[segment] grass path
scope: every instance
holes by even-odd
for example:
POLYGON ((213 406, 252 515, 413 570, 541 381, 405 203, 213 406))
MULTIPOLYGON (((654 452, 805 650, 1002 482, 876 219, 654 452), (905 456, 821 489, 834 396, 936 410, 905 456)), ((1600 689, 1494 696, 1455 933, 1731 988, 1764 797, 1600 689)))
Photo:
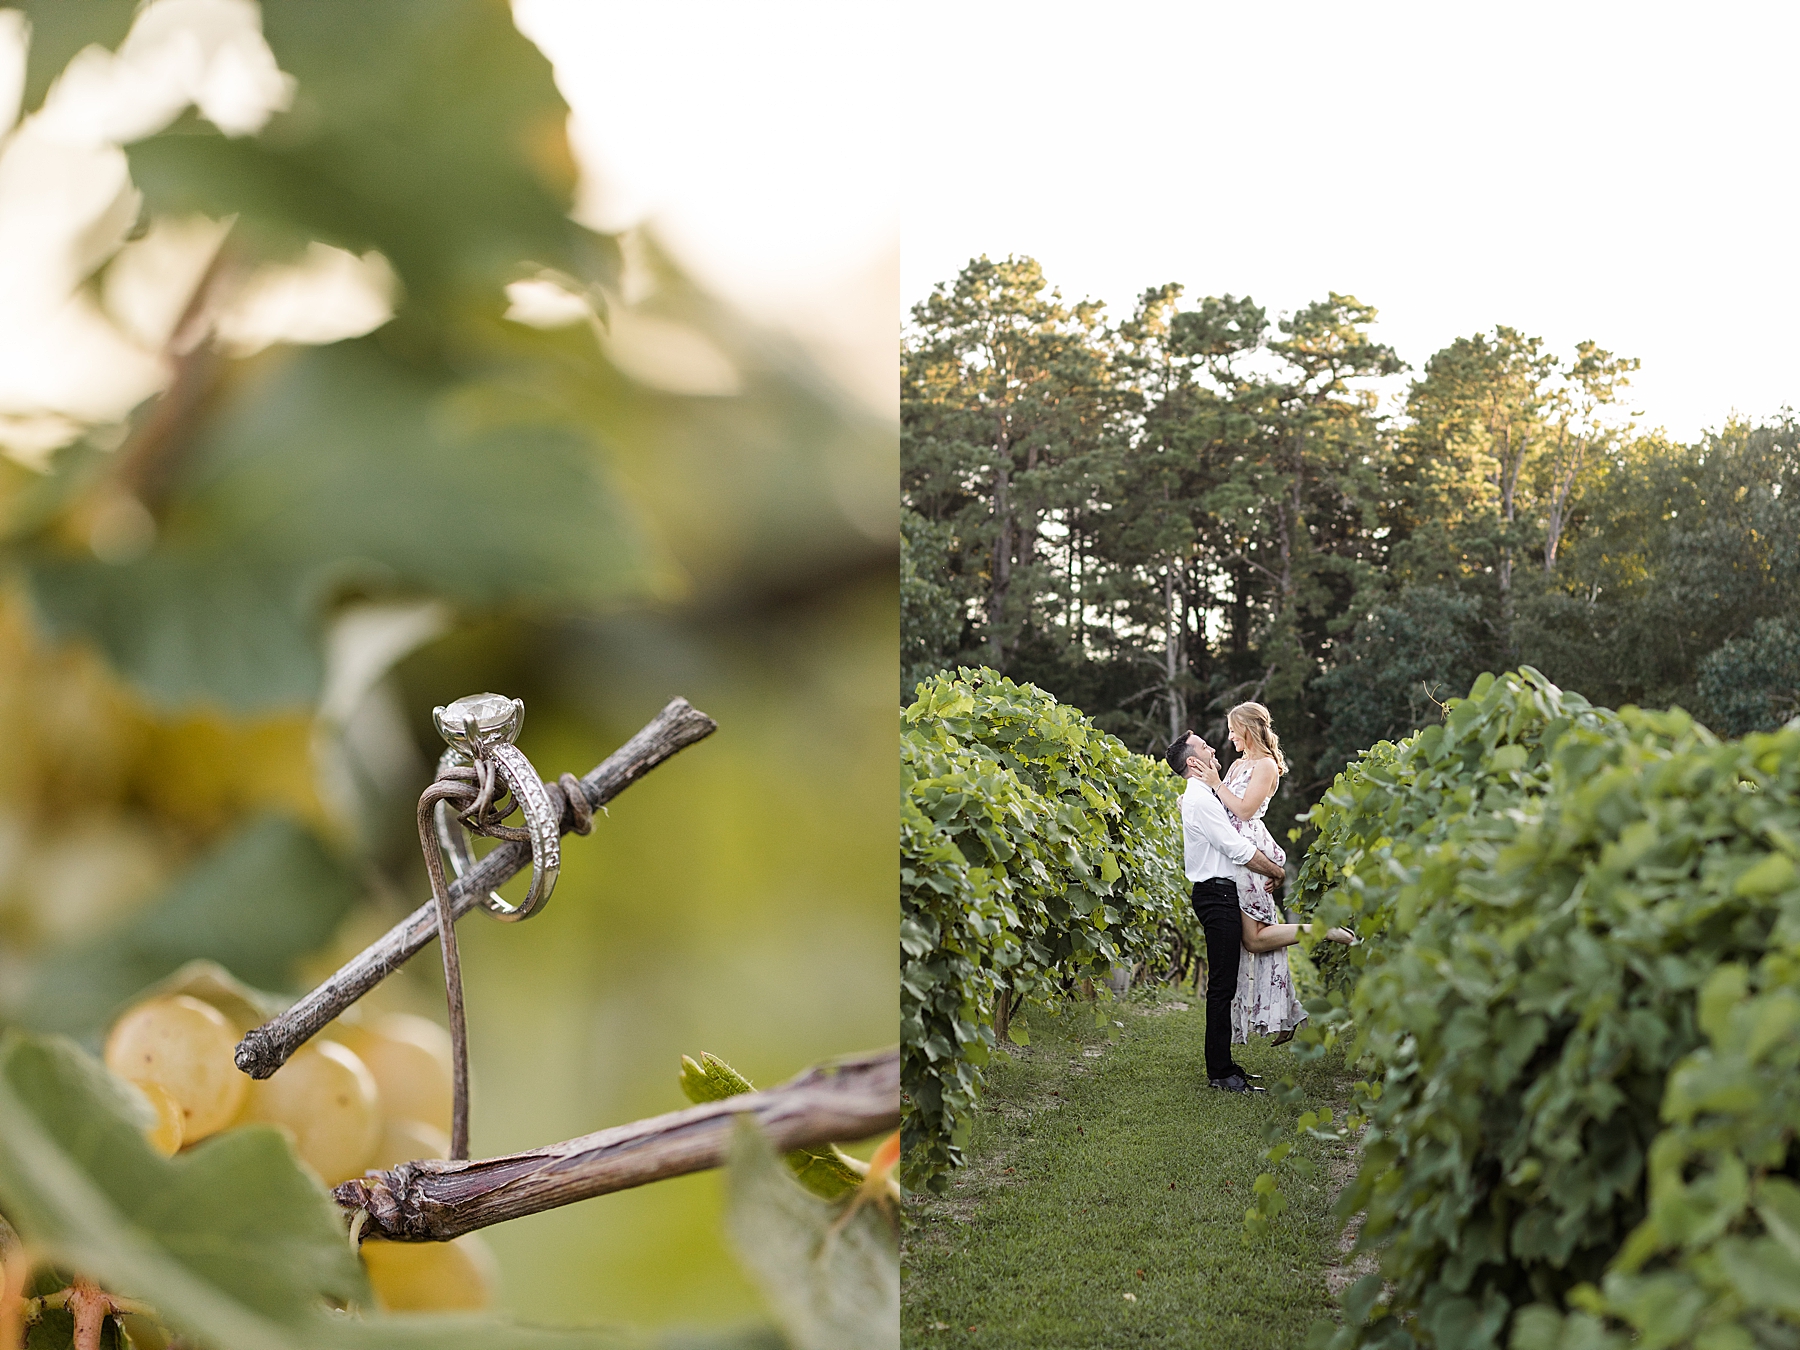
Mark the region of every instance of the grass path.
MULTIPOLYGON (((1298 1350, 1314 1320, 1336 1314, 1327 1278, 1341 1258, 1328 1190, 1334 1169, 1322 1165, 1311 1181, 1283 1178, 1290 1206, 1266 1242, 1246 1245, 1240 1227, 1261 1162, 1266 1124, 1297 1114, 1268 1095, 1236 1096, 1208 1088, 1201 1054, 1204 1010, 1164 998, 1120 1005, 1117 1041, 1093 1028, 1085 1005, 1059 1020, 1035 1011, 1028 1017, 1032 1045, 996 1059, 965 1167, 945 1195, 911 1199, 902 1257, 902 1342, 906 1347, 1059 1350, 1137 1346, 1209 1350, 1298 1350)), ((1288 1053, 1261 1042, 1237 1049, 1240 1063, 1271 1078, 1292 1070, 1288 1053)), ((1305 1068, 1298 1080, 1314 1105, 1339 1098, 1343 1081, 1324 1068, 1305 1068)))

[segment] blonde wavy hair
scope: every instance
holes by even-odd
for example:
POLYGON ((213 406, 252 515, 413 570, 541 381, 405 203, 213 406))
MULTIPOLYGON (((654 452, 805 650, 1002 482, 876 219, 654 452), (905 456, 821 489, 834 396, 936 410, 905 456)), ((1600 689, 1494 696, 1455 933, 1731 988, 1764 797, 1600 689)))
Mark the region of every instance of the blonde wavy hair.
POLYGON ((1288 767, 1281 750, 1279 737, 1273 729, 1270 714, 1266 707, 1256 702, 1244 702, 1230 709, 1227 715, 1228 727, 1237 730, 1246 742, 1274 761, 1280 776, 1285 776, 1288 767))

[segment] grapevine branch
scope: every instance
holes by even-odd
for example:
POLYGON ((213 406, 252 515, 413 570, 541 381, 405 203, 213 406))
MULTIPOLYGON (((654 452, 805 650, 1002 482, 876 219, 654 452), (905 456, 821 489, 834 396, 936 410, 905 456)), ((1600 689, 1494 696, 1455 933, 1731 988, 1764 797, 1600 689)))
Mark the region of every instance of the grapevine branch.
MULTIPOLYGON (((310 1038, 429 943, 437 933, 434 903, 426 902, 284 1012, 246 1034, 235 1050, 236 1066, 254 1079, 268 1078, 310 1038)), ((591 809, 597 810, 653 768, 716 730, 716 722, 677 697, 627 742, 578 781, 591 809)), ((479 898, 531 864, 530 844, 511 840, 500 845, 449 888, 454 919, 477 907, 479 898)), ((576 812, 568 808, 557 783, 545 784, 554 804, 563 804, 562 829, 565 834, 576 828, 576 812)))
POLYGON ((725 1160, 735 1116, 750 1114, 779 1152, 893 1131, 899 1124, 899 1053, 891 1048, 812 1068, 777 1087, 634 1122, 530 1151, 472 1161, 418 1160, 338 1185, 333 1194, 341 1208, 369 1215, 360 1234, 402 1241, 438 1241, 573 1202, 717 1166, 725 1160))

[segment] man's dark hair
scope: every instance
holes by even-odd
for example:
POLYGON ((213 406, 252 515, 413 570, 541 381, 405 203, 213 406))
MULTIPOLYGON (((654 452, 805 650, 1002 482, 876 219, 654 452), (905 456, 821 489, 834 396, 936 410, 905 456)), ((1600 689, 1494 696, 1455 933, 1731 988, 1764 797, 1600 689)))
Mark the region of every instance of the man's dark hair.
POLYGON ((1195 734, 1190 730, 1185 732, 1171 743, 1165 755, 1165 759, 1172 771, 1179 777, 1185 774, 1186 762, 1192 755, 1189 745, 1195 734))

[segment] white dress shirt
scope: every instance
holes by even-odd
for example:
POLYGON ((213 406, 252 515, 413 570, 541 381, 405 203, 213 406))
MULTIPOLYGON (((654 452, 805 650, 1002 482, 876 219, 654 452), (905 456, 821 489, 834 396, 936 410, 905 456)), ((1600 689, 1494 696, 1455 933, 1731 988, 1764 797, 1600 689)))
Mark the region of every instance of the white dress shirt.
POLYGON ((1235 869, 1246 863, 1256 852, 1255 843, 1232 828, 1224 807, 1211 788, 1198 779, 1189 778, 1180 802, 1183 829, 1185 874, 1191 883, 1220 877, 1235 878, 1235 869))

